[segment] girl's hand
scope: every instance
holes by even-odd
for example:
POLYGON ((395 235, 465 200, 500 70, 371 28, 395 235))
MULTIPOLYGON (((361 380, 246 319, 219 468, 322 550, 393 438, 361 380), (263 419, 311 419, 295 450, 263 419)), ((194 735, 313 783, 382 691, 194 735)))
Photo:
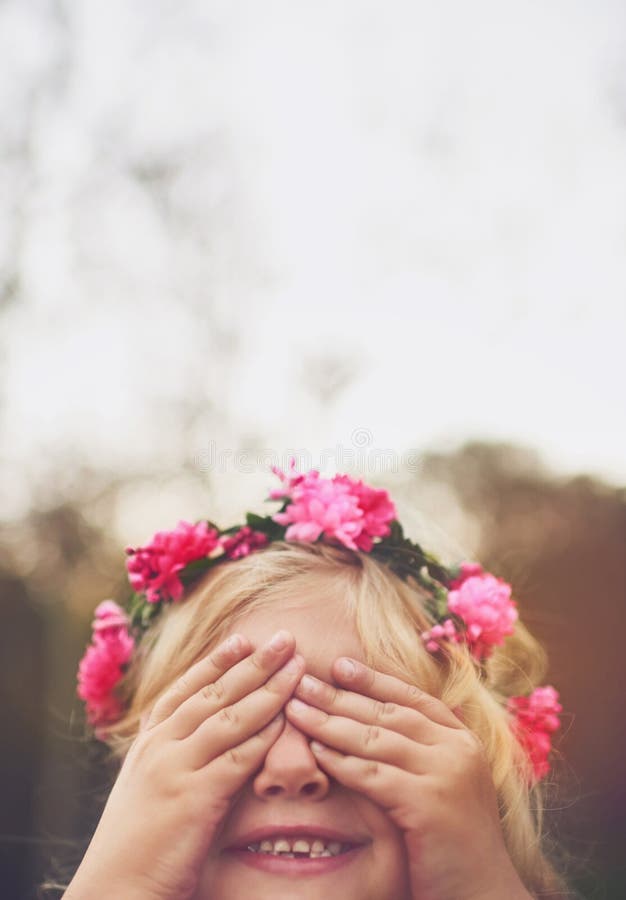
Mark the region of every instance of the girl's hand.
POLYGON ((333 678, 351 689, 340 689, 305 674, 294 693, 306 706, 293 699, 286 706, 287 717, 302 731, 316 739, 310 744, 320 766, 340 783, 367 796, 385 810, 404 835, 409 864, 412 896, 417 900, 523 900, 530 897, 518 875, 507 852, 501 828, 496 791, 481 743, 444 703, 391 675, 382 674, 352 659, 353 675, 341 667, 344 657, 334 663, 333 678))
POLYGON ((275 649, 269 644, 255 652, 246 637, 234 636, 188 670, 155 704, 144 728, 138 735, 125 758, 87 852, 65 896, 69 900, 89 900, 104 896, 158 900, 184 900, 193 896, 199 880, 201 869, 216 833, 236 795, 262 763, 284 724, 282 709, 304 669, 304 659, 294 653, 294 638, 283 630, 283 648, 275 649))

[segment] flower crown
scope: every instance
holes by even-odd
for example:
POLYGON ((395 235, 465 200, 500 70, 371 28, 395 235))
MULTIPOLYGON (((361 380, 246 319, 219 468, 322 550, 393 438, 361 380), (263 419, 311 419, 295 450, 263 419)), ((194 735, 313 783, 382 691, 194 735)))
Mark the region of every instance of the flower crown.
MULTIPOLYGON (((513 631, 519 614, 508 583, 485 571, 477 562, 466 562, 449 569, 405 536, 393 503, 386 490, 373 488, 345 474, 323 479, 316 470, 298 474, 292 458, 288 474, 272 466, 281 483, 266 499, 281 502, 279 511, 266 517, 247 512, 245 524, 222 529, 206 519, 193 524, 181 520, 172 531, 158 531, 149 543, 139 548, 126 548, 126 566, 133 593, 124 609, 112 600, 104 600, 96 609, 91 642, 79 664, 77 694, 86 704, 87 719, 98 739, 106 741, 106 727, 119 719, 124 707, 115 689, 126 672, 138 641, 165 604, 183 601, 187 588, 214 565, 242 558, 276 540, 310 543, 318 540, 368 554, 382 562, 404 580, 411 577, 426 590, 425 607, 436 624, 420 635, 428 651, 437 654, 449 643, 465 644, 471 656, 481 664, 513 631)), ((558 692, 550 685, 536 688, 530 695, 508 698, 506 707, 512 715, 511 726, 530 759, 536 781, 549 773, 550 734, 560 727, 558 714, 562 711, 558 692)))

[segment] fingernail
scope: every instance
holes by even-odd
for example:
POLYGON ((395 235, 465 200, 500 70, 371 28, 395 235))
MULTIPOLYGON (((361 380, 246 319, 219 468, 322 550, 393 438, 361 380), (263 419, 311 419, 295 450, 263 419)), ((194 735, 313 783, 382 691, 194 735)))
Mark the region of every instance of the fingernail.
POLYGON ((289 702, 289 708, 296 713, 304 713, 311 708, 306 704, 296 698, 292 698, 289 702))
POLYGON ((227 649, 231 651, 236 652, 240 650, 242 645, 241 637, 238 635, 233 635, 226 641, 226 645, 227 649))
POLYGON ((312 693, 316 690, 318 683, 317 679, 305 674, 300 681, 300 685, 303 690, 308 693, 312 693))
POLYGON ((289 674, 294 674, 298 671, 299 667, 298 660, 293 656, 283 668, 283 671, 289 674))
POLYGON ((280 650, 284 649, 287 645, 289 640, 289 633, 284 630, 280 630, 274 635, 270 641, 269 646, 274 650, 280 650))
POLYGON ((337 666, 340 674, 347 678, 353 677, 356 671, 356 667, 352 661, 347 659, 342 659, 337 666))

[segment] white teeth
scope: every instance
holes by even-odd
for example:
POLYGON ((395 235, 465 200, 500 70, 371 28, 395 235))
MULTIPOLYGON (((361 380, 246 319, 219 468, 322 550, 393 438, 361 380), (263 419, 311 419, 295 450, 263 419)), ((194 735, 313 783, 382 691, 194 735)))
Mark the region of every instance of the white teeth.
POLYGON ((310 853, 311 849, 312 849, 308 841, 301 839, 297 839, 293 844, 292 848, 293 852, 297 852, 310 853))
POLYGON ((285 839, 278 839, 274 844, 273 848, 274 852, 290 852, 291 848, 290 843, 285 839))
POLYGON ((335 856, 341 853, 342 844, 336 840, 326 843, 320 839, 316 839, 311 842, 305 839, 297 839, 293 841, 281 837, 275 840, 265 839, 259 843, 250 844, 247 849, 251 852, 267 853, 292 858, 297 854, 308 854, 310 858, 314 858, 335 856))

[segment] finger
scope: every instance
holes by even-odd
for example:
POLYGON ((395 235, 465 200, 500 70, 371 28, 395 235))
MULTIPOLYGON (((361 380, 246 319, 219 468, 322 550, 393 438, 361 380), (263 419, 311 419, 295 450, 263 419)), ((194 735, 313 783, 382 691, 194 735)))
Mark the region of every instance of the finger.
POLYGON ((437 698, 420 689, 415 684, 408 684, 400 679, 380 672, 356 660, 346 657, 342 657, 335 661, 332 671, 336 680, 350 689, 369 696, 378 700, 395 703, 415 709, 441 725, 456 728, 465 728, 447 705, 437 698))
POLYGON ((213 715, 205 719, 193 733, 181 743, 187 768, 198 770, 222 754, 235 747, 258 732, 274 717, 280 712, 301 676, 305 665, 304 658, 297 653, 280 669, 258 688, 232 705, 221 708, 213 715))
POLYGON ((425 774, 432 766, 432 757, 433 749, 412 740, 400 734, 375 725, 362 723, 346 717, 330 715, 295 698, 287 703, 285 710, 287 718, 300 730, 332 748, 348 754, 398 767, 414 774, 425 774))
POLYGON ((351 718, 365 724, 375 725, 427 745, 439 743, 442 739, 441 726, 419 711, 390 701, 376 700, 364 695, 338 688, 306 673, 297 686, 295 692, 295 696, 331 715, 351 718))
POLYGON ((145 729, 153 727, 168 718, 187 698, 191 696, 204 685, 209 684, 216 680, 231 666, 244 656, 250 653, 252 649, 249 640, 242 635, 236 634, 224 641, 207 656, 200 660, 188 669, 155 703, 145 723, 145 729))
POLYGON ((317 741, 312 741, 310 746, 320 767, 328 774, 346 787, 366 796, 388 813, 392 813, 407 806, 407 799, 414 795, 419 788, 415 776, 378 760, 366 759, 341 753, 317 741))
POLYGON ((280 734, 285 722, 284 714, 280 712, 262 729, 239 744, 229 748, 193 775, 199 779, 199 791, 207 798, 207 802, 218 806, 228 800, 243 787, 252 774, 259 769, 269 750, 280 734))
POLYGON ((266 647, 253 653, 250 641, 242 635, 236 633, 224 641, 206 657, 198 661, 180 677, 154 706, 159 723, 171 717, 166 729, 168 736, 174 738, 182 738, 194 731, 200 720, 215 710, 209 705, 223 698, 223 705, 241 697, 277 669, 293 651, 294 639, 288 631, 281 631, 273 637, 266 647), (185 725, 189 710, 195 710, 195 720, 185 725), (240 693, 235 697, 234 687, 241 682, 240 693), (280 636, 283 642, 272 644, 280 636))
POLYGON ((183 739, 192 734, 206 719, 225 707, 232 705, 256 689, 284 664, 291 657, 295 644, 293 636, 287 631, 281 630, 264 645, 226 671, 223 675, 212 682, 203 685, 176 709, 163 729, 166 736, 176 739, 183 739))

